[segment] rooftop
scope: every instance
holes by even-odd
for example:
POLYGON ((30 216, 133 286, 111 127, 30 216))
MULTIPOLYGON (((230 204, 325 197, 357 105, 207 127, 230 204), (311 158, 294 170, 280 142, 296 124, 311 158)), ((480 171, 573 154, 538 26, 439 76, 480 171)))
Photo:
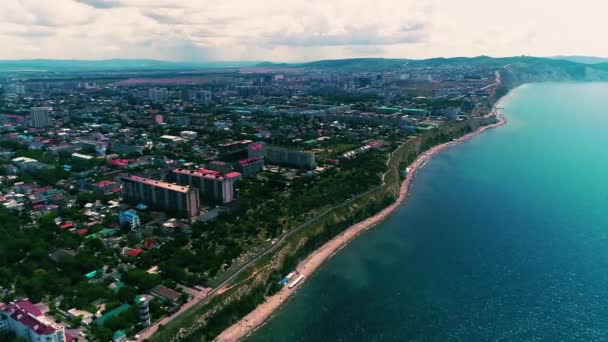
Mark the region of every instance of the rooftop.
POLYGON ((145 184, 170 190, 179 192, 186 193, 191 190, 189 186, 182 186, 155 180, 141 177, 137 176, 126 176, 122 179, 126 180, 145 184))
POLYGON ((20 301, 11 303, 0 307, 0 311, 1 311, 8 315, 14 320, 19 322, 27 327, 38 335, 47 335, 52 334, 60 330, 63 330, 63 327, 41 319, 42 314, 39 309, 35 308, 32 303, 26 300, 22 300, 20 301))
POLYGON ((166 287, 162 285, 160 285, 155 287, 150 291, 151 293, 160 297, 168 299, 172 301, 176 301, 180 298, 181 294, 178 292, 166 287))
MULTIPOLYGON (((190 175, 195 177, 199 177, 209 179, 210 179, 222 180, 226 178, 220 174, 222 173, 215 171, 204 169, 200 169, 197 171, 188 170, 184 169, 174 169, 173 172, 176 173, 186 175, 190 175)), ((231 174, 232 173, 230 173, 226 175, 226 177, 230 178, 232 178, 227 176, 231 174)))
POLYGON ((241 165, 246 165, 254 163, 262 160, 262 157, 251 157, 253 158, 249 158, 242 160, 241 160, 237 162, 241 165))

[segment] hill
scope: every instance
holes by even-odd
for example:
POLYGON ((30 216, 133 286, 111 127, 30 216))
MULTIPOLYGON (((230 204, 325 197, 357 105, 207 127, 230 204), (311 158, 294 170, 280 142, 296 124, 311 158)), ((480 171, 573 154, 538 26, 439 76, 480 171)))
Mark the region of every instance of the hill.
POLYGON ((99 60, 64 60, 42 59, 33 59, 31 60, 0 60, 0 71, 9 72, 29 71, 40 72, 74 72, 97 71, 144 71, 167 70, 183 70, 232 67, 248 67, 256 64, 258 62, 176 62, 142 59, 121 59, 99 60))

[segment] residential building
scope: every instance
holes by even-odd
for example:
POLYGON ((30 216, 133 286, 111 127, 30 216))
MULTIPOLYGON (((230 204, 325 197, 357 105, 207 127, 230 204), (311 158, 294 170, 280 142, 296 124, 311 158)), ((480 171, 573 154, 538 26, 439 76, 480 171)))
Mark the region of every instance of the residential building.
POLYGON ((30 123, 31 127, 38 128, 44 128, 50 126, 50 118, 49 114, 51 109, 47 107, 34 107, 30 109, 30 123))
POLYGON ((297 151, 279 147, 268 146, 264 150, 264 157, 267 162, 270 163, 289 166, 298 168, 309 169, 313 169, 316 167, 315 156, 314 152, 297 151))
POLYGON ((221 161, 213 161, 208 164, 208 168, 211 170, 217 171, 221 173, 222 174, 226 174, 232 171, 233 169, 232 165, 229 163, 221 161))
POLYGON ((66 336, 64 327, 46 320, 40 310, 27 300, 21 300, 0 306, 0 330, 12 332, 30 342, 66 342, 66 336))
POLYGON ((248 146, 253 142, 250 140, 243 140, 241 141, 233 141, 225 143, 219 145, 218 148, 221 153, 228 154, 233 154, 242 152, 247 150, 248 146))
POLYGON ((6 87, 6 92, 10 94, 21 95, 25 95, 25 86, 22 84, 8 84, 6 87))
POLYGON ((261 157, 263 156, 264 145, 261 143, 252 143, 248 145, 247 150, 248 158, 261 157))
POLYGON ((259 173, 263 171, 264 162, 263 158, 258 156, 259 157, 253 157, 238 161, 237 165, 237 169, 245 178, 250 177, 254 177, 259 173))
POLYGON ((150 293, 155 296, 164 300, 167 300, 171 302, 176 303, 180 300, 181 295, 180 293, 169 288, 163 285, 158 285, 150 290, 150 293))
POLYGON ((210 103, 212 98, 212 93, 209 91, 195 91, 191 96, 192 100, 193 100, 199 103, 206 105, 210 103))
POLYGON ((165 88, 153 88, 149 89, 149 98, 151 102, 156 103, 161 103, 167 100, 168 98, 168 90, 165 88))
POLYGON ((185 138, 183 139, 188 139, 190 140, 195 139, 198 137, 198 133, 193 131, 183 131, 181 132, 180 133, 180 137, 185 138))
POLYGON ((177 183, 181 185, 188 186, 198 189, 202 198, 210 203, 219 204, 226 204, 231 202, 234 200, 235 194, 234 184, 241 176, 241 174, 237 172, 232 172, 222 176, 220 172, 212 170, 200 169, 197 171, 193 171, 182 169, 176 169, 172 171, 176 178, 177 183))
POLYGON ((118 192, 122 191, 121 190, 120 184, 117 182, 112 181, 108 180, 103 180, 94 184, 95 191, 104 195, 109 195, 118 192))
POLYGON ((198 189, 188 186, 177 185, 136 176, 127 176, 122 178, 123 188, 123 192, 126 200, 135 203, 142 203, 151 207, 173 213, 181 217, 190 218, 198 214, 200 210, 199 193, 198 189))

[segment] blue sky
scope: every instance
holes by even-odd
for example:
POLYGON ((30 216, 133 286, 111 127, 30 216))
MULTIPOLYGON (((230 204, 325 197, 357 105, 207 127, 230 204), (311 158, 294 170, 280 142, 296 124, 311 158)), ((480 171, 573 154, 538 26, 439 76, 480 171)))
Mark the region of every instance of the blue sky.
POLYGON ((608 26, 604 17, 608 10, 608 4, 599 0, 581 0, 574 2, 547 0, 364 0, 89 0, 1 0, 0 5, 0 59, 40 58, 95 59, 120 58, 145 58, 189 61, 240 60, 300 61, 333 58, 362 57, 387 57, 420 58, 440 56, 473 56, 482 54, 500 56, 524 54, 542 56, 568 54, 608 56, 608 46, 601 43, 608 26))

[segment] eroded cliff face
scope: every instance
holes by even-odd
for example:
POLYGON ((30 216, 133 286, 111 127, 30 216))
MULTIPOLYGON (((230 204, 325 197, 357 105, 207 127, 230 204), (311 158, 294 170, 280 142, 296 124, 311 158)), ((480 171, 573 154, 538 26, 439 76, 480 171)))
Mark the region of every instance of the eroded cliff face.
POLYGON ((561 63, 557 62, 537 63, 520 62, 505 66, 502 72, 503 81, 507 87, 513 87, 524 83, 545 82, 580 81, 608 81, 608 71, 600 67, 573 63, 561 63))

